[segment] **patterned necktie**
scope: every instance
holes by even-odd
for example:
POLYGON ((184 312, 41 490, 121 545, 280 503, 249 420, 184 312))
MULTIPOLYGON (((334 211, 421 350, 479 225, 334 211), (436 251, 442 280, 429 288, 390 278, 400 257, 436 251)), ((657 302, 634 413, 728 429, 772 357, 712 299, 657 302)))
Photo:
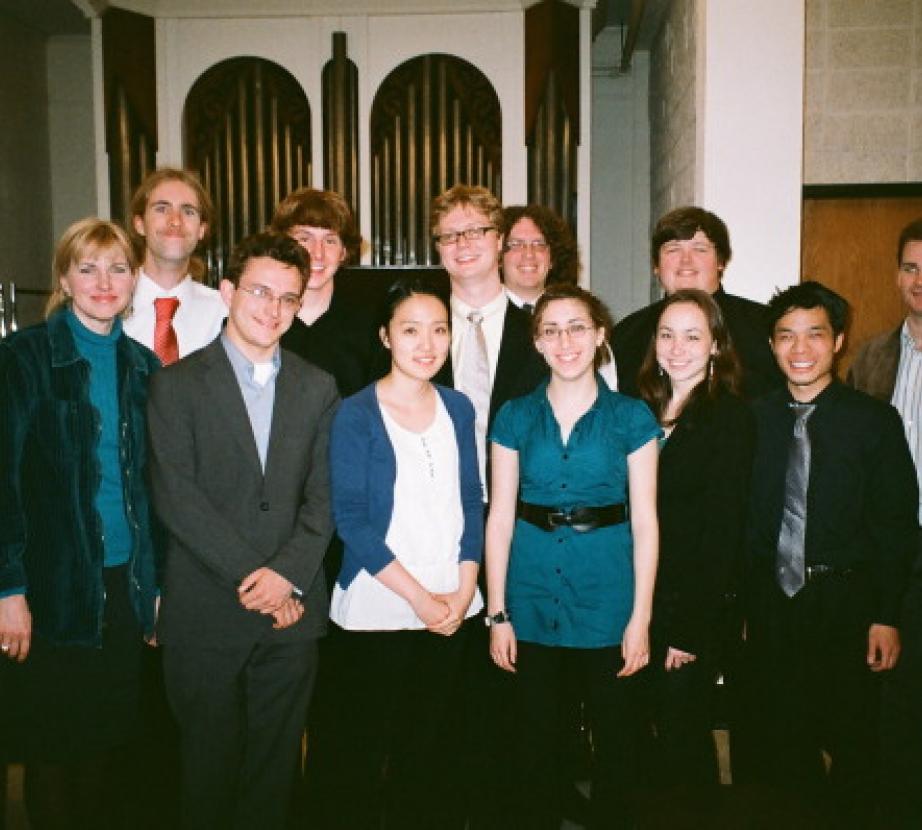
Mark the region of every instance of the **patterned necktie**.
POLYGON ((790 403, 796 419, 788 456, 783 513, 777 548, 776 566, 778 586, 791 598, 803 587, 805 580, 805 536, 807 513, 807 496, 811 456, 810 439, 806 424, 815 408, 815 404, 790 403))
POLYGON ((176 333, 173 326, 173 318, 180 302, 176 297, 163 297, 154 300, 156 318, 154 336, 154 350, 164 366, 174 363, 179 359, 178 344, 176 333))
POLYGON ((467 395, 473 404, 475 411, 475 435, 482 476, 484 474, 486 461, 486 436, 490 402, 491 389, 489 363, 486 340, 482 326, 483 316, 480 311, 475 310, 466 315, 469 322, 465 335, 459 360, 460 364, 456 385, 457 389, 467 395))

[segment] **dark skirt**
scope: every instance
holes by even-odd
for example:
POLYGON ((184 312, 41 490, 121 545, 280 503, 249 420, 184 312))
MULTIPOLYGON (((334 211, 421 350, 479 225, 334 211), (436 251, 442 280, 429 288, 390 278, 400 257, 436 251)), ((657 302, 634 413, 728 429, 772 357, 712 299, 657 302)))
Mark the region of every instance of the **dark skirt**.
POLYGON ((58 763, 74 762, 128 743, 134 735, 138 720, 140 661, 143 645, 142 635, 129 599, 127 566, 104 569, 106 596, 103 625, 103 643, 101 648, 55 645, 39 636, 33 636, 30 654, 23 664, 5 664, 0 675, 11 741, 7 751, 13 758, 27 762, 58 763))

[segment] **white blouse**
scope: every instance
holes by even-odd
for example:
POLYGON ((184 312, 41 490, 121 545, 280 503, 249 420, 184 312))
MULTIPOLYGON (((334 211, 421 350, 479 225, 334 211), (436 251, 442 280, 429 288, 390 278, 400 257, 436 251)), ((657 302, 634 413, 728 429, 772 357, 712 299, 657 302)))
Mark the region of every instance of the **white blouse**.
MULTIPOLYGON (((397 559, 417 581, 432 593, 450 593, 458 589, 460 542, 463 530, 463 515, 460 490, 459 457, 454 427, 441 399, 437 396, 436 414, 432 423, 422 432, 415 432, 400 425, 380 406, 385 426, 395 454, 397 472, 394 487, 394 507, 385 542, 397 559)), ((424 625, 407 601, 387 587, 365 570, 361 570, 345 591, 336 583, 331 600, 330 619, 342 628, 352 630, 380 630, 425 629, 424 625)), ((468 618, 479 612, 484 604, 478 588, 467 613, 468 618)))

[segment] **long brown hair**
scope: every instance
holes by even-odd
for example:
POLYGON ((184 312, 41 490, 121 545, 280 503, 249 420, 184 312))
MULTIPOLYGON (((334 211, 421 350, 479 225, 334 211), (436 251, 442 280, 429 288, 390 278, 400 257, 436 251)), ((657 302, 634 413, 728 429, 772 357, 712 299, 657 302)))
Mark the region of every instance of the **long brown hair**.
POLYGON ((670 306, 680 303, 689 303, 698 307, 703 313, 716 349, 712 356, 708 375, 691 392, 683 405, 682 410, 698 401, 715 397, 722 392, 738 395, 741 383, 741 367, 721 310, 711 295, 698 289, 684 289, 675 292, 664 300, 658 320, 638 375, 638 386, 641 398, 646 401, 661 424, 673 392, 669 375, 661 370, 656 359, 656 342, 660 322, 665 312, 670 306))

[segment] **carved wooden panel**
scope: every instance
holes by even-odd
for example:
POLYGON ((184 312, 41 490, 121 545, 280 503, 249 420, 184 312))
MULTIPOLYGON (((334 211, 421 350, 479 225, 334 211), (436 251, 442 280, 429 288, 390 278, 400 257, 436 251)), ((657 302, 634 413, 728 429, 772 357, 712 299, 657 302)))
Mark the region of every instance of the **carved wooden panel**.
POLYGON ((240 239, 266 227, 278 202, 291 191, 312 183, 311 156, 310 107, 302 88, 285 69, 267 60, 246 57, 229 59, 212 67, 197 80, 187 97, 183 121, 186 166, 198 171, 215 204, 215 220, 207 253, 209 282, 216 283, 223 272, 229 253, 240 239))
POLYGON ((456 183, 482 185, 501 198, 501 112, 498 98, 490 82, 476 67, 457 57, 439 54, 427 54, 403 63, 387 76, 376 94, 371 113, 372 264, 377 265, 431 265, 439 260, 429 237, 428 220, 429 205, 433 198, 456 183))

